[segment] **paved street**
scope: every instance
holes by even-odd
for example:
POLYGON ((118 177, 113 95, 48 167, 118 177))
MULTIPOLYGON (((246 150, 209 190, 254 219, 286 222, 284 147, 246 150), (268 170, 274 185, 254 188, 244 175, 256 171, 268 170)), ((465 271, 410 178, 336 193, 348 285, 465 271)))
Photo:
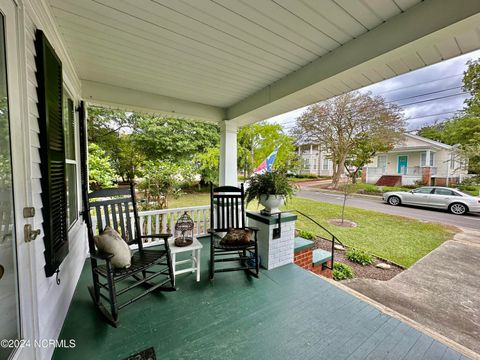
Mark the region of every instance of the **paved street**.
MULTIPOLYGON (((361 208, 399 216, 411 217, 416 219, 442 223, 472 229, 480 229, 480 214, 454 215, 442 210, 429 209, 410 206, 398 206, 396 207, 388 205, 380 198, 360 197, 350 196, 347 200, 347 206, 361 208)), ((318 191, 308 187, 302 187, 302 190, 297 193, 297 196, 305 198, 333 204, 342 204, 343 200, 343 196, 339 194, 318 191)))

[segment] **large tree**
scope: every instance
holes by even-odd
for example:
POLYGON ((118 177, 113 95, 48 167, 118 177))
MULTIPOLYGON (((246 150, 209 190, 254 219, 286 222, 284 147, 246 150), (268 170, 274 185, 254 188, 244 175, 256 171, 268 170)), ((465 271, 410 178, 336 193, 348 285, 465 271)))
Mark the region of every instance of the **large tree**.
POLYGON ((464 109, 452 118, 440 123, 424 126, 419 131, 419 135, 451 145, 459 144, 460 146, 458 153, 460 157, 464 157, 468 158, 468 162, 469 172, 480 174, 480 154, 478 150, 480 146, 480 59, 467 62, 467 67, 463 77, 463 87, 464 91, 469 92, 471 97, 466 100, 464 109))
POLYGON ((331 187, 338 188, 339 181, 344 172, 347 159, 358 159, 363 158, 363 164, 356 164, 360 167, 371 159, 377 152, 389 150, 401 137, 405 129, 405 122, 398 106, 391 104, 387 104, 383 98, 378 96, 373 96, 369 93, 351 92, 320 103, 312 105, 297 119, 294 133, 299 143, 318 143, 325 149, 333 163, 333 174, 331 187))
POLYGON ((135 140, 149 159, 160 159, 174 161, 190 160, 196 155, 205 151, 209 148, 218 146, 219 142, 219 127, 213 124, 191 121, 184 119, 178 119, 157 117, 139 114, 134 114, 135 120, 135 125, 134 134, 135 140))
POLYGON ((117 175, 124 180, 130 180, 143 175, 142 166, 147 160, 158 161, 169 161, 175 163, 187 161, 193 161, 194 157, 207 151, 211 148, 218 147, 219 139, 219 129, 217 125, 192 121, 185 119, 175 119, 98 107, 90 107, 89 112, 89 125, 88 130, 89 142, 98 145, 105 153, 117 175))
POLYGON ((480 59, 475 60, 471 60, 467 62, 467 68, 463 75, 463 90, 470 93, 471 97, 465 101, 466 105, 466 112, 471 116, 480 117, 480 59))

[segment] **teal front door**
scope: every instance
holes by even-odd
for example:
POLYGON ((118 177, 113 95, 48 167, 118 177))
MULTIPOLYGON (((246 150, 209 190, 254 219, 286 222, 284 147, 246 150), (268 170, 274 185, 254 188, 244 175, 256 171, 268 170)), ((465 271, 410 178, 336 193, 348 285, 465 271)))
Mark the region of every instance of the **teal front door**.
POLYGON ((398 156, 398 168, 397 170, 398 174, 406 174, 407 172, 408 160, 408 156, 404 155, 400 155, 402 156, 398 156))

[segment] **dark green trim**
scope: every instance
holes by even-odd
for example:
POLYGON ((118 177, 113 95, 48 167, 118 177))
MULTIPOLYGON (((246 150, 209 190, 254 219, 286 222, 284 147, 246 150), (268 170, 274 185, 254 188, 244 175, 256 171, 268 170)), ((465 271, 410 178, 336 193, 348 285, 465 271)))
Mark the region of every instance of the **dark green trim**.
POLYGON ((63 105, 63 91, 62 64, 51 45, 41 30, 36 30, 35 40, 36 56, 37 104, 38 112, 41 167, 42 206, 44 242, 45 248, 44 254, 46 263, 45 270, 47 277, 53 276, 69 252, 68 237, 66 172, 65 155, 65 143, 63 105))
POLYGON ((314 242, 310 240, 302 238, 303 237, 296 237, 294 240, 294 253, 295 253, 308 249, 313 248, 314 244, 314 242))
MULTIPOLYGON (((266 224, 270 225, 277 224, 278 222, 278 215, 263 215, 258 212, 247 211, 247 217, 263 223, 266 224)), ((294 221, 297 219, 297 215, 289 213, 282 213, 281 216, 281 223, 284 223, 294 221)))

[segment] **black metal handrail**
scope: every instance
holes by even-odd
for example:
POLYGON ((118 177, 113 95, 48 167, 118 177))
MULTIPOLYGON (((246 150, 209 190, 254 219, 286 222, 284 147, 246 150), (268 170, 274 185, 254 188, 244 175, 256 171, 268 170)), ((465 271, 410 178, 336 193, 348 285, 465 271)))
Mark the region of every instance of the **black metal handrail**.
POLYGON ((322 237, 322 239, 329 241, 331 241, 331 266, 325 265, 327 268, 333 270, 335 244, 337 243, 342 246, 344 247, 344 244, 339 240, 337 236, 330 231, 309 215, 306 214, 296 209, 293 209, 289 210, 283 211, 277 214, 279 214, 279 220, 282 213, 290 213, 295 212, 306 218, 311 221, 315 224, 322 229, 332 237, 331 240, 322 237))

